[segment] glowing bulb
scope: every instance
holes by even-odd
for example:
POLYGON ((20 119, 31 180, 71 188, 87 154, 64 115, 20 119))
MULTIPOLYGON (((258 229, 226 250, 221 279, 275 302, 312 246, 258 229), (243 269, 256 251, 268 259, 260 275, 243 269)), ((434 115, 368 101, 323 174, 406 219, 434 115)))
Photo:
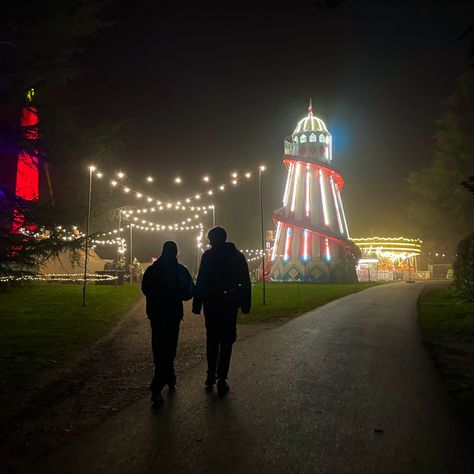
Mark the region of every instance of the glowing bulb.
POLYGON ((232 183, 233 185, 237 185, 237 180, 235 179, 231 181, 233 182, 232 183))
POLYGON ((190 203, 191 199, 189 198, 188 197, 185 201, 186 203, 190 203))
POLYGON ((154 181, 153 177, 149 176, 146 178, 146 181, 150 183, 154 181))
POLYGON ((171 203, 167 203, 166 207, 169 208, 173 207, 172 206, 172 204, 171 203))
POLYGON ((90 171, 93 172, 97 169, 96 168, 94 165, 90 165, 89 168, 90 171))
POLYGON ((103 174, 101 172, 97 172, 96 175, 97 178, 102 178, 103 174))
POLYGON ((231 174, 232 178, 237 178, 238 174, 237 172, 234 172, 231 174))
POLYGON ((117 181, 113 180, 112 179, 111 184, 112 186, 116 186, 117 185, 117 181))
POLYGON ((210 180, 209 175, 208 177, 207 175, 203 177, 203 181, 205 182, 209 182, 210 180))
POLYGON ((118 178, 122 179, 125 176, 123 172, 118 172, 117 174, 118 178))
POLYGON ((142 194, 140 193, 136 193, 136 197, 139 198, 143 197, 142 196, 142 194))
POLYGON ((262 164, 259 168, 260 171, 265 171, 266 169, 267 168, 263 165, 262 164))
POLYGON ((219 188, 221 191, 225 190, 225 186, 224 185, 220 185, 222 186, 219 186, 219 188))
POLYGON ((174 181, 176 185, 177 184, 181 184, 182 183, 182 179, 180 177, 176 177, 174 181))
POLYGON ((196 194, 195 197, 195 199, 200 199, 201 196, 198 194, 196 194))
POLYGON ((127 187, 125 187, 124 190, 125 193, 127 193, 131 190, 127 187))
POLYGON ((209 195, 213 195, 213 191, 211 190, 209 190, 207 194, 209 195))
POLYGON ((247 172, 246 174, 245 172, 245 177, 248 178, 249 178, 251 177, 251 173, 247 172))
POLYGON ((152 202, 153 199, 149 197, 147 199, 148 202, 152 202))

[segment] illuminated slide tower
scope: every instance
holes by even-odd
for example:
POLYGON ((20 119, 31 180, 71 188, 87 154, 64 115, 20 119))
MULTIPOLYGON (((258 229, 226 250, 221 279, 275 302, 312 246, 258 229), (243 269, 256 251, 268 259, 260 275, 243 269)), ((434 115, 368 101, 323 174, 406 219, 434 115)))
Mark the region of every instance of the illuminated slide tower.
POLYGON ((284 163, 288 170, 288 175, 283 200, 283 207, 274 211, 273 217, 277 227, 271 261, 270 279, 280 281, 293 281, 324 282, 344 280, 348 272, 347 257, 353 245, 349 240, 349 232, 340 194, 344 185, 344 178, 332 167, 332 137, 323 121, 313 115, 313 108, 310 101, 307 117, 300 120, 293 134, 285 140, 284 163))

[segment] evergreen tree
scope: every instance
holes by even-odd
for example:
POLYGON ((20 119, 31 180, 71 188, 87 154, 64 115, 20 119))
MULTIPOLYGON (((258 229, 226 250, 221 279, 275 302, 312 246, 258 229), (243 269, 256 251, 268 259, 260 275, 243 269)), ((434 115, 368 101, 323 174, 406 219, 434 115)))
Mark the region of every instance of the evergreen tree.
POLYGON ((435 156, 429 166, 419 171, 412 172, 409 176, 408 181, 412 197, 409 213, 418 225, 422 237, 427 240, 434 240, 443 248, 453 250, 459 240, 474 230, 474 223, 472 207, 472 196, 463 184, 474 174, 474 71, 467 71, 457 80, 454 92, 444 103, 445 110, 440 119, 436 122, 438 127, 434 137, 435 145, 435 156))

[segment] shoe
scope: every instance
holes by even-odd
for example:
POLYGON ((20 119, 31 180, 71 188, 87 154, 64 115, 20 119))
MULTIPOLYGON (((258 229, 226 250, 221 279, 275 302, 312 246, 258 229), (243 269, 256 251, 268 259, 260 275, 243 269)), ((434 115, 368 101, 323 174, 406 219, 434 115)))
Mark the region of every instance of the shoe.
POLYGON ((214 385, 216 384, 216 376, 213 374, 208 374, 206 379, 205 384, 206 388, 210 389, 214 385))
POLYGON ((228 385, 225 380, 226 379, 219 379, 217 382, 217 390, 219 397, 223 398, 228 393, 230 389, 228 385))
POLYGON ((174 392, 176 389, 176 374, 175 376, 173 372, 173 375, 169 377, 166 384, 168 387, 169 392, 174 392))
POLYGON ((153 392, 153 391, 162 392, 160 391, 164 388, 165 384, 159 377, 155 376, 154 376, 151 383, 150 382, 149 390, 153 392))
POLYGON ((153 404, 154 405, 158 405, 162 403, 163 402, 163 398, 161 394, 161 391, 153 391, 151 396, 151 400, 153 404))

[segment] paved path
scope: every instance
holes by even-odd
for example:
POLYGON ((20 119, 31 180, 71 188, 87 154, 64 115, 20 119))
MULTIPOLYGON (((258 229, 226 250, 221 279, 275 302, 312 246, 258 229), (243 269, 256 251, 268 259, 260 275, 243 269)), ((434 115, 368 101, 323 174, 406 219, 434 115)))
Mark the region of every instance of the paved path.
POLYGON ((41 468, 41 472, 60 473, 222 473, 418 473, 441 474, 474 472, 469 447, 440 385, 430 359, 421 343, 416 322, 416 299, 424 284, 399 284, 376 287, 347 297, 310 312, 275 329, 260 333, 236 345, 231 372, 229 397, 222 400, 202 389, 205 367, 202 363, 187 371, 176 394, 165 397, 165 403, 159 410, 151 411, 148 399, 143 399, 109 419, 94 430, 52 456, 41 468))

